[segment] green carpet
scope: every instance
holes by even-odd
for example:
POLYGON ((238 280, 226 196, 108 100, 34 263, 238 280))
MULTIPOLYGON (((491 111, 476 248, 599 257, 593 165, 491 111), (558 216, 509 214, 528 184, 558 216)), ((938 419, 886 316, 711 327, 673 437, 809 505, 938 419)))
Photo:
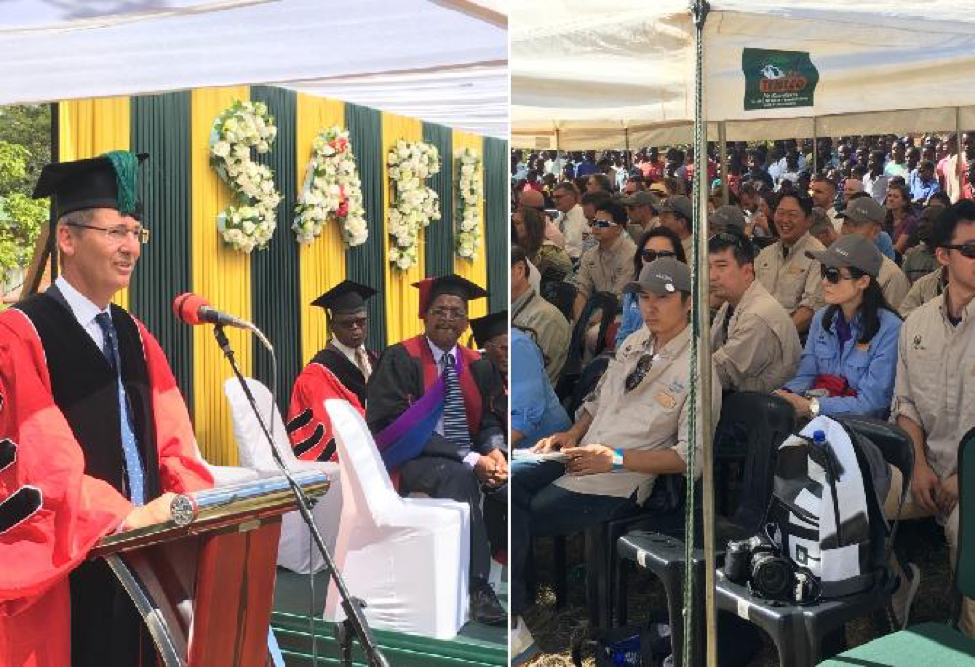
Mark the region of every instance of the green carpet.
MULTIPOLYGON (((272 626, 288 666, 311 666, 315 654, 319 665, 339 665, 340 649, 334 635, 334 624, 321 620, 327 589, 325 576, 321 572, 314 578, 314 600, 311 595, 309 577, 278 568, 272 626), (313 627, 309 613, 310 607, 315 610, 313 627), (315 638, 313 647, 312 630, 315 638)), ((503 627, 492 627, 472 622, 465 625, 458 636, 451 640, 439 640, 383 630, 374 630, 374 636, 392 667, 476 667, 501 666, 507 664, 507 629, 503 627)), ((364 665, 357 645, 353 657, 354 665, 364 665)), ((502 603, 506 604, 506 595, 502 595, 502 603)))
POLYGON ((975 641, 941 623, 926 623, 882 637, 850 650, 819 664, 828 667, 920 667, 930 665, 941 667, 972 667, 975 663, 975 641))

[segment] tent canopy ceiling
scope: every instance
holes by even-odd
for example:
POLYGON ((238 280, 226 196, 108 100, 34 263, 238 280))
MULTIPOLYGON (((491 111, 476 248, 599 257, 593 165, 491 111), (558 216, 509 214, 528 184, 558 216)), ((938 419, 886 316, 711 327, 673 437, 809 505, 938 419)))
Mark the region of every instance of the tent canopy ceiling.
MULTIPOLYGON (((971 0, 934 0, 922 4, 869 0, 851 4, 845 0, 713 0, 706 23, 704 56, 705 116, 712 121, 726 121, 728 140, 821 136, 955 129, 955 107, 975 106, 975 3, 971 0), (820 77, 812 106, 746 111, 742 55, 744 47, 807 52, 820 77)), ((511 8, 512 118, 513 144, 525 147, 557 147, 569 149, 626 147, 689 141, 694 117, 695 32, 685 0, 626 0, 604 7, 577 0, 561 0, 544 4, 523 3, 511 8)), ((961 112, 964 125, 973 114, 971 108, 961 112)), ((716 125, 708 135, 717 139, 716 125)))
POLYGON ((329 0, 147 0, 8 0, 0 17, 0 62, 4 62, 0 104, 36 103, 79 98, 143 94, 191 88, 246 84, 269 84, 366 105, 487 136, 508 137, 507 28, 499 4, 490 0, 329 0))

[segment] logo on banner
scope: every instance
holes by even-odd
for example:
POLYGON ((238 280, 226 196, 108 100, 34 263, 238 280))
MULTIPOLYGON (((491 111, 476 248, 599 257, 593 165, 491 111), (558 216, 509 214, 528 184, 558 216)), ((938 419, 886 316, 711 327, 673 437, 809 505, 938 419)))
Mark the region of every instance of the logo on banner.
POLYGON ((756 110, 814 106, 814 92, 819 80, 819 74, 812 62, 808 52, 744 48, 742 55, 742 70, 746 80, 744 106, 745 111, 756 110))

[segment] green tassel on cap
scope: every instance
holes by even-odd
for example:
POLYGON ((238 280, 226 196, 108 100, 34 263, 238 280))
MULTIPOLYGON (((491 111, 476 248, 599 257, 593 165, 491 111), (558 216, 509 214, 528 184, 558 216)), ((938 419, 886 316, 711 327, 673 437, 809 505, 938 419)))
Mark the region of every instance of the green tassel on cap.
POLYGON ((127 151, 112 151, 101 156, 110 160, 116 173, 118 211, 123 215, 132 215, 137 209, 137 182, 139 167, 139 160, 135 153, 127 151))

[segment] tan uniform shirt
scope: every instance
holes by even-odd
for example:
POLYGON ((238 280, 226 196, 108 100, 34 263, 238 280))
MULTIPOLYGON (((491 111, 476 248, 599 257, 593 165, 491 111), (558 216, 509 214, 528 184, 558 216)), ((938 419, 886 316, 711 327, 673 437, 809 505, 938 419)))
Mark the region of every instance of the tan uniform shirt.
POLYGON ((607 250, 597 246, 588 250, 583 254, 578 271, 573 281, 581 295, 587 299, 599 291, 611 292, 619 296, 627 283, 635 279, 633 275, 634 267, 633 261, 636 250, 634 242, 624 232, 607 250))
POLYGON ((730 303, 723 304, 716 315, 711 330, 712 360, 724 390, 770 392, 781 387, 794 376, 802 350, 796 328, 789 315, 756 279, 746 291, 725 325, 730 303))
MULTIPOLYGON (((644 326, 626 339, 609 364, 595 391, 581 407, 594 417, 591 425, 579 444, 601 444, 613 448, 651 450, 673 448, 683 460, 687 461, 688 443, 691 337, 690 326, 661 349, 655 351, 653 364, 641 383, 629 392, 625 392, 625 380, 647 350, 651 337, 649 329, 644 326)), ((636 489, 638 502, 642 503, 650 494, 656 475, 624 470, 581 476, 566 475, 555 481, 558 486, 579 493, 623 497, 629 497, 636 489)), ((720 414, 721 397, 720 384, 712 370, 712 412, 715 422, 720 414)), ((696 477, 701 471, 701 436, 695 439, 696 477)))
POLYGON ((556 384, 566 358, 571 336, 571 326, 560 311, 537 293, 533 288, 529 288, 511 304, 512 325, 532 330, 535 334, 536 342, 541 350, 546 362, 545 369, 552 386, 556 384))
POLYGON ((946 279, 943 268, 928 274, 918 279, 913 285, 899 306, 898 311, 902 318, 906 318, 916 309, 925 303, 938 296, 943 292, 946 279))
POLYGON ((755 262, 756 276, 769 293, 780 303, 790 316, 800 307, 807 307, 814 311, 825 305, 822 294, 822 279, 819 262, 806 256, 806 251, 822 251, 825 247, 816 239, 806 232, 784 255, 782 242, 778 241, 760 252, 755 262))
POLYGON ((964 309, 961 322, 953 327, 947 317, 947 296, 950 285, 943 294, 917 308, 903 324, 899 337, 897 370, 891 412, 891 421, 902 415, 911 419, 921 426, 926 436, 926 454, 929 465, 943 480, 956 472, 958 445, 962 436, 975 425, 975 299, 964 309))
POLYGON ((686 259, 689 266, 693 265, 693 245, 694 241, 693 239, 693 235, 692 235, 681 241, 685 254, 686 259))
POLYGON ((891 260, 884 255, 878 278, 878 283, 882 290, 886 300, 895 310, 899 308, 911 287, 910 283, 903 271, 891 260))

